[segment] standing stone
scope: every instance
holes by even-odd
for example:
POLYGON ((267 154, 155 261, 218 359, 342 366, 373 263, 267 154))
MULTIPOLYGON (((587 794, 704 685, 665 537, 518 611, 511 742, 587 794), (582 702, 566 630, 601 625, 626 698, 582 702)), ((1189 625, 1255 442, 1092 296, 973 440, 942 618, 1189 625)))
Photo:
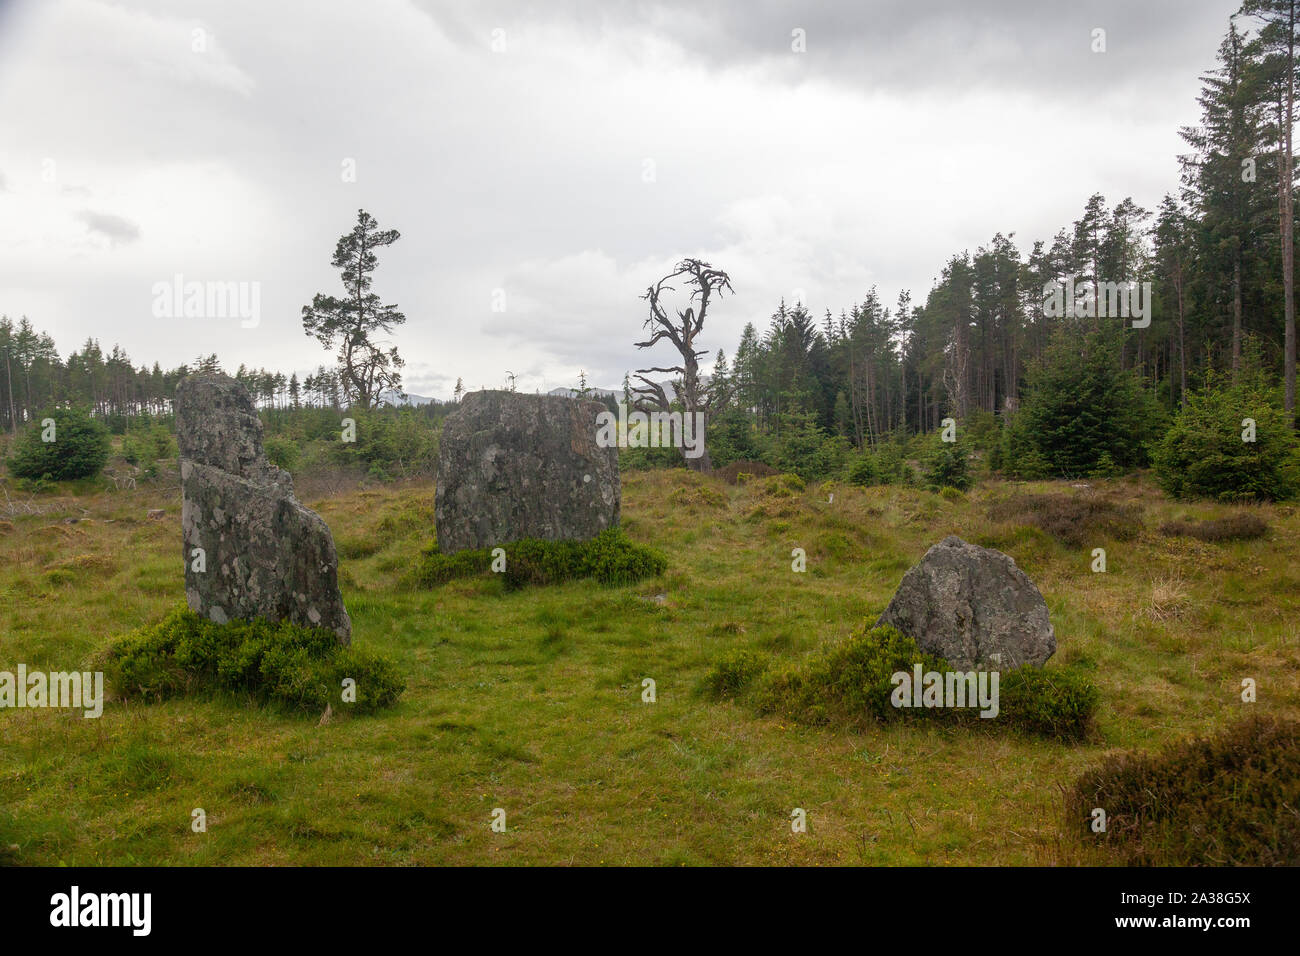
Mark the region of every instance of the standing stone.
POLYGON ((351 625, 337 583, 337 554, 326 522, 295 500, 291 476, 268 461, 262 445, 262 426, 244 385, 224 375, 204 373, 188 376, 177 385, 175 404, 183 498, 182 521, 188 607, 214 622, 261 618, 332 630, 343 644, 350 643, 351 625), (196 570, 194 549, 202 549, 203 571, 196 570))
POLYGON ((465 396, 459 409, 446 419, 439 443, 435 511, 438 548, 443 553, 496 547, 519 539, 585 540, 619 524, 621 494, 617 448, 597 445, 598 416, 607 409, 601 403, 559 396, 527 395, 501 391, 478 391, 465 396))
POLYGON ((957 536, 949 536, 926 552, 921 561, 909 570, 876 626, 888 624, 915 640, 923 651, 941 656, 955 667, 966 670, 981 666, 1011 670, 1025 664, 1042 665, 1056 650, 1054 631, 1043 596, 1008 554, 967 543, 957 536))

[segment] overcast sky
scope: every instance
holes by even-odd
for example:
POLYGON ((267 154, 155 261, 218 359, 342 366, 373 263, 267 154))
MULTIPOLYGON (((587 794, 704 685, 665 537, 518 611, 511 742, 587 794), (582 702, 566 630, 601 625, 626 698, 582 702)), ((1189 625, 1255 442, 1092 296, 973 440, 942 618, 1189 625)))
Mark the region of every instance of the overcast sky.
POLYGON ((949 255, 1012 231, 1023 253, 1075 219, 1093 191, 1153 208, 1177 183, 1178 127, 1197 121, 1198 76, 1210 68, 1237 0, 862 0, 817 4, 765 0, 552 2, 249 0, 106 2, 96 0, 0 0, 0 312, 52 333, 64 357, 89 336, 124 347, 136 363, 175 365, 215 351, 229 370, 242 363, 301 374, 332 358, 302 331, 300 309, 318 292, 342 292, 330 255, 362 207, 403 237, 381 254, 374 290, 408 315, 397 336, 408 391, 446 398, 460 375, 468 388, 503 386, 509 370, 524 391, 575 384, 581 368, 592 384, 616 388, 629 367, 672 364, 671 346, 637 354, 646 286, 688 255, 729 271, 737 295, 717 303, 701 344, 732 354, 746 320, 763 327, 781 299, 801 297, 815 314, 850 308, 874 284, 889 305, 906 288, 920 304, 949 255), (260 318, 155 316, 155 283, 185 281, 259 283, 260 318), (1094 28, 1105 29, 1105 53, 1092 52, 1094 28))

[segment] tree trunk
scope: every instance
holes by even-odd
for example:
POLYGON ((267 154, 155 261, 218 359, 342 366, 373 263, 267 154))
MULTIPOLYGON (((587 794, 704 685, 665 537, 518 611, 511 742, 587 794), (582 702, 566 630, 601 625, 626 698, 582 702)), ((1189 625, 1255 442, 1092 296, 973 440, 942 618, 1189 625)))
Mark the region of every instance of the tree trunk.
POLYGON ((1187 402, 1187 378, 1185 336, 1185 320, 1183 286, 1181 280, 1177 287, 1178 315, 1178 339, 1180 382, 1180 406, 1185 407, 1187 402))
POLYGON ((1294 121, 1294 94, 1296 4, 1293 0, 1289 5, 1286 111, 1285 130, 1285 147, 1282 158, 1283 168, 1281 224, 1282 242, 1285 326, 1285 407, 1288 424, 1294 427, 1296 390, 1296 334, 1295 325, 1292 179, 1293 175, 1292 125, 1294 121))
POLYGON ((1241 277, 1241 262, 1240 253, 1236 252, 1234 256, 1233 291, 1232 365, 1231 365, 1234 383, 1240 374, 1242 338, 1242 300, 1241 277))

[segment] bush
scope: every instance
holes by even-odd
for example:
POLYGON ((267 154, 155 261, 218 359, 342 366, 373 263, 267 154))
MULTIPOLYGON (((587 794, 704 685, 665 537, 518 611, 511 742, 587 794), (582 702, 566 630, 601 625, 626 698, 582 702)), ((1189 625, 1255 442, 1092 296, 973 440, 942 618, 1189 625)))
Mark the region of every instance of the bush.
POLYGON ((795 474, 789 473, 783 473, 770 476, 762 480, 758 486, 760 492, 764 497, 781 498, 791 498, 803 493, 806 489, 806 484, 803 478, 795 474))
POLYGON ((334 417, 329 446, 339 464, 362 465, 370 477, 381 480, 433 474, 436 463, 438 431, 421 410, 408 407, 390 408, 371 409, 349 409, 346 414, 354 419, 356 427, 355 442, 339 442, 338 417, 334 417))
POLYGON ((737 696, 752 685, 754 681, 770 667, 771 661, 767 656, 749 650, 736 650, 719 659, 705 676, 701 689, 709 696, 717 699, 737 696))
POLYGON ((166 427, 160 424, 152 424, 147 427, 128 430, 122 443, 122 458, 132 465, 151 465, 159 460, 176 458, 179 454, 176 441, 166 427))
POLYGON ((1268 525, 1261 517, 1247 512, 1240 512, 1233 515, 1221 518, 1198 521, 1176 520, 1163 524, 1160 528, 1161 533, 1167 536, 1191 536, 1207 542, 1215 542, 1258 539, 1268 532, 1268 525))
MULTIPOLYGON (((734 464, 759 463, 770 454, 770 439, 758 431, 756 425, 743 410, 733 407, 729 407, 720 414, 709 419, 707 429, 707 445, 713 465, 724 470, 734 464)), ((750 467, 741 469, 756 474, 750 467)))
POLYGON ((13 455, 7 465, 15 477, 37 481, 44 480, 61 481, 97 476, 109 458, 110 446, 109 432, 101 422, 95 420, 84 410, 61 408, 43 413, 22 432, 15 443, 13 455), (44 441, 42 436, 48 432, 42 421, 53 419, 52 441, 44 441))
POLYGON ((778 470, 760 461, 742 460, 734 461, 720 469, 716 469, 712 474, 732 485, 740 484, 747 480, 741 477, 758 478, 779 474, 778 470))
POLYGON ((755 703, 759 713, 780 715, 811 724, 831 724, 861 728, 872 722, 925 714, 939 715, 940 710, 918 710, 895 708, 889 699, 895 687, 891 676, 898 671, 911 672, 915 663, 922 663, 926 670, 948 669, 940 658, 920 653, 914 641, 890 626, 869 629, 798 664, 789 664, 768 672, 755 686, 755 703))
POLYGON ((652 549, 634 544, 626 539, 615 529, 609 529, 583 545, 578 577, 589 577, 610 586, 631 584, 648 577, 660 575, 667 569, 667 559, 660 553, 652 549))
MULTIPOLYGON (((663 573, 667 567, 667 559, 656 550, 636 544, 626 539, 619 529, 607 529, 589 541, 548 541, 537 539, 525 539, 502 546, 505 552, 504 582, 507 588, 514 589, 530 585, 549 585, 569 580, 592 578, 610 586, 628 584, 663 573)), ((453 579, 492 573, 493 549, 470 549, 444 555, 434 546, 424 551, 413 576, 418 587, 434 587, 453 579)))
POLYGON ((916 484, 916 472, 908 462, 906 446, 900 441, 891 440, 878 444, 873 453, 879 484, 896 484, 910 486, 916 484))
POLYGON ((1146 465, 1150 446, 1158 437, 1166 414, 1135 372, 1120 367, 1121 331, 1113 328, 1085 332, 1076 327, 1063 327, 1049 346, 1042 361, 1030 370, 1025 398, 1007 427, 1002 466, 1013 475, 1030 481, 1043 477, 1084 477, 1094 474, 1105 455, 1108 467, 1126 470, 1146 465))
POLYGON ((852 446, 848 440, 838 435, 828 435, 817 423, 815 414, 796 410, 779 415, 779 426, 775 436, 779 437, 774 462, 781 471, 797 475, 806 481, 815 481, 835 477, 842 473, 850 457, 852 446))
POLYGON ((218 625, 181 606, 157 623, 114 641, 102 655, 106 679, 117 696, 150 702, 196 693, 233 692, 295 710, 318 713, 331 703, 366 714, 392 704, 406 687, 394 664, 366 650, 341 646, 332 631, 262 620, 232 621, 218 625), (356 682, 356 703, 342 703, 343 680, 350 678, 356 682))
POLYGON ((704 689, 716 697, 747 698, 761 714, 776 714, 805 723, 862 729, 873 723, 902 719, 919 719, 978 724, 995 722, 1025 733, 1073 741, 1085 738, 1091 729, 1100 695, 1086 677, 1074 670, 1025 667, 999 674, 999 711, 996 718, 980 718, 978 707, 896 708, 891 699, 895 689, 894 673, 911 673, 917 663, 927 672, 945 673, 956 670, 940 657, 923 653, 913 640, 890 626, 872 627, 801 662, 773 668, 753 652, 734 652, 718 661, 704 678, 704 689))
POLYGON ((427 588, 440 585, 454 579, 472 576, 490 571, 492 558, 489 550, 464 550, 450 554, 442 554, 435 545, 423 552, 415 572, 415 581, 418 586, 427 588))
POLYGON ((1210 736, 1172 743, 1156 754, 1128 754, 1109 760, 1082 775, 1065 795, 1066 831, 1071 837, 1114 851, 1126 866, 1259 866, 1300 864, 1300 771, 1300 723, 1253 716, 1210 736), (1094 807, 1106 811, 1106 831, 1094 834, 1090 826, 1094 807))
POLYGON ((950 487, 964 492, 974 484, 969 465, 969 455, 964 442, 947 442, 939 441, 934 443, 930 451, 924 476, 927 483, 940 488, 950 487))
POLYGON ((268 438, 263 445, 268 460, 274 465, 287 471, 294 471, 297 467, 300 459, 301 453, 298 443, 289 438, 277 436, 268 438))
POLYGON ((995 413, 981 409, 976 409, 969 411, 961 424, 963 438, 973 448, 991 455, 1001 444, 1001 424, 995 413))
POLYGON ((990 504, 988 515, 993 521, 1012 521, 1037 527, 1070 547, 1081 547, 1102 538, 1128 540, 1136 536, 1143 527, 1141 512, 1136 506, 1118 504, 1095 494, 1067 495, 1040 494, 1036 495, 1017 495, 990 504))
POLYGON ((1022 732, 1067 741, 1083 740, 1089 732, 1100 698, 1099 691, 1086 676, 1070 668, 1048 669, 1029 665, 1001 674, 1000 685, 1000 704, 1010 723, 1022 732))
POLYGON ((864 449, 860 454, 851 460, 846 473, 846 481, 850 484, 865 487, 881 484, 880 472, 875 459, 869 450, 864 449))
POLYGON ((1286 423, 1277 390, 1269 386, 1259 372, 1244 374, 1236 385, 1228 384, 1211 373, 1203 390, 1188 393, 1187 401, 1154 453, 1153 462, 1157 480, 1167 493, 1178 499, 1207 498, 1223 501, 1282 500, 1294 497, 1300 489, 1300 440, 1286 423), (1242 440, 1244 418, 1255 420, 1255 441, 1242 440))

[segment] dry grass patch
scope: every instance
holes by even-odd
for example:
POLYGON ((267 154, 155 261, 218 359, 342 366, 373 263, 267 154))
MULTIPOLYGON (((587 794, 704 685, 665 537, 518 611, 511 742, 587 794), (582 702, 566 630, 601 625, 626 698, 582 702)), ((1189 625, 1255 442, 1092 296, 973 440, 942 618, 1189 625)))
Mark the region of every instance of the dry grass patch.
POLYGON ((1228 516, 1197 521, 1180 519, 1164 523, 1160 527, 1161 533, 1167 536, 1190 536, 1206 542, 1217 542, 1259 539, 1268 532, 1269 525, 1259 516, 1249 511, 1241 511, 1228 516))
POLYGON ((1142 509, 1137 503, 1120 503, 1091 491, 1082 491, 1076 494, 1022 494, 995 501, 988 508, 988 517, 996 522, 1030 525, 1038 528, 1070 547, 1081 547, 1102 539, 1129 540, 1137 536, 1143 528, 1142 509))
POLYGON ((1174 577, 1159 578, 1152 583, 1150 595, 1142 610, 1147 617, 1159 623, 1175 620, 1183 616, 1188 608, 1188 589, 1181 579, 1174 577))

